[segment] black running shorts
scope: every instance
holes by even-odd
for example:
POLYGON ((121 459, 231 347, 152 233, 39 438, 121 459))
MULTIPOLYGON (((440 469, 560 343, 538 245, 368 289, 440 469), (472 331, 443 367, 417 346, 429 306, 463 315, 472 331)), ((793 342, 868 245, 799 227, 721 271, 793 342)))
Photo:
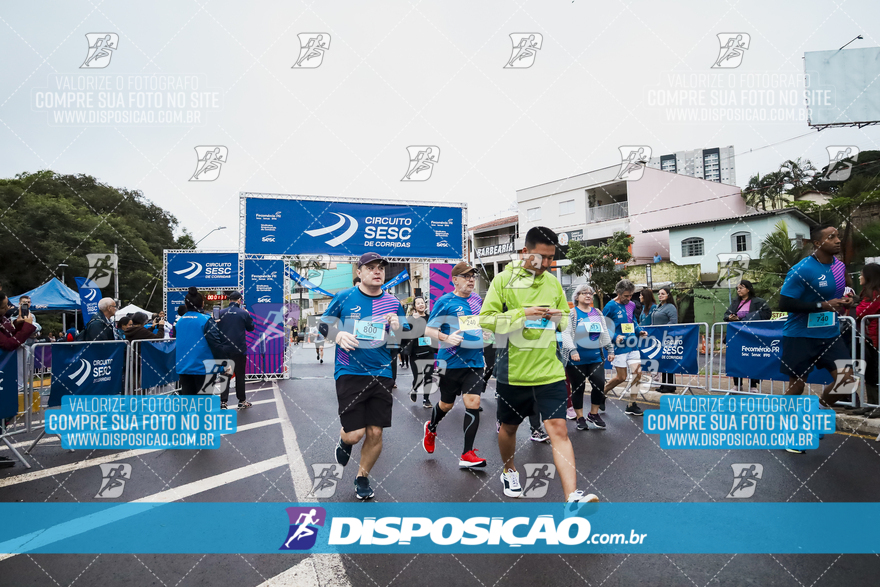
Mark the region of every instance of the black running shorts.
POLYGON ((342 375, 336 381, 336 388, 338 404, 338 412, 343 430, 347 432, 362 429, 368 426, 390 427, 392 420, 392 392, 393 380, 389 378, 357 375, 342 375))
POLYGON ((832 372, 837 369, 836 361, 852 359, 841 336, 824 339, 820 338, 792 337, 783 336, 780 372, 786 376, 805 379, 814 367, 832 372))
POLYGON ((539 414, 541 420, 565 418, 568 394, 565 379, 548 384, 533 386, 523 386, 511 385, 498 382, 496 386, 497 396, 497 418, 501 423, 517 425, 533 413, 539 414))
POLYGON ((456 397, 463 394, 481 394, 485 388, 486 385, 482 377, 483 373, 483 368, 459 368, 455 369, 447 369, 440 377, 439 385, 440 393, 440 400, 445 403, 454 403, 456 397))

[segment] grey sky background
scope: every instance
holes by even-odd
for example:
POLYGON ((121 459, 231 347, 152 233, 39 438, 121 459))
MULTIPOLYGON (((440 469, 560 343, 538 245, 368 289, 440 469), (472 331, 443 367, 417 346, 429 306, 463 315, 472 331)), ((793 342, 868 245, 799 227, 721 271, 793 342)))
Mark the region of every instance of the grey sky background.
POLYGON ((826 145, 855 144, 862 150, 880 149, 880 128, 832 129, 752 152, 756 149, 810 132, 805 122, 671 122, 665 109, 651 106, 645 97, 651 88, 668 87, 666 74, 709 74, 719 51, 718 32, 750 33, 752 42, 739 67, 724 73, 803 77, 803 52, 836 49, 859 34, 865 36, 849 48, 880 46, 880 3, 871 0, 782 2, 590 2, 356 1, 231 3, 182 1, 145 3, 95 2, 4 3, 0 11, 1 42, 6 61, 0 95, 0 171, 4 177, 40 169, 89 174, 111 185, 142 190, 147 198, 173 213, 197 240, 218 224, 229 227, 206 238, 200 248, 231 249, 238 245, 238 197, 239 191, 467 202, 471 224, 503 214, 514 204, 516 189, 619 163, 619 145, 650 145, 655 156, 673 151, 734 145, 737 185, 744 186, 752 174, 774 171, 785 158, 807 157, 820 167, 827 163, 826 145), (222 110, 206 113, 200 126, 51 126, 48 113, 34 109, 34 91, 50 86, 50 74, 196 74, 207 76, 207 87, 222 94, 222 110), (407 168, 407 145, 437 145, 441 158, 428 182, 400 182, 407 168), (329 32, 332 42, 320 68, 292 70, 299 53, 298 32, 329 32), (188 182, 196 167, 196 145, 225 145, 230 157, 215 182, 188 182), (118 33, 120 45, 105 70, 80 70, 88 49, 86 33, 118 33), (511 54, 510 33, 542 33, 543 45, 529 69, 503 69, 511 54))

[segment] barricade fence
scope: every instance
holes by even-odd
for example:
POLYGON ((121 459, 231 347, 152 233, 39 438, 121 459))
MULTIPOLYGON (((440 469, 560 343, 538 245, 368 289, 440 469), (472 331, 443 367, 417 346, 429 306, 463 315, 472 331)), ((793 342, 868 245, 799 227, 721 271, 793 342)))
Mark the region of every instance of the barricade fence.
MULTIPOLYGON (((752 388, 763 394, 784 393, 790 377, 780 372, 784 320, 763 320, 743 322, 720 322, 713 325, 709 342, 710 353, 709 368, 709 391, 727 394, 742 394, 753 393, 752 388)), ((841 336, 849 352, 849 358, 837 369, 840 374, 847 365, 852 365, 858 377, 864 365, 856 360, 857 354, 856 331, 854 318, 840 315, 841 336)), ((814 367, 807 378, 805 393, 821 396, 824 387, 833 381, 828 372, 814 367)), ((838 401, 839 405, 858 406, 860 401, 860 385, 853 389, 851 402, 838 401)))
POLYGON ((131 341, 131 349, 129 355, 126 395, 151 395, 175 393, 180 391, 179 379, 176 372, 176 339, 153 340, 148 339, 131 341))

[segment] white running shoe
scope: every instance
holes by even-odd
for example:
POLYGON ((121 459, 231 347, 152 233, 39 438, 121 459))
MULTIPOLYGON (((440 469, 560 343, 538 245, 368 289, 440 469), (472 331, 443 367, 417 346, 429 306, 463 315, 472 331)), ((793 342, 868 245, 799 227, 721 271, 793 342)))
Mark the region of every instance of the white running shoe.
POLYGON ((501 473, 501 480, 503 484, 503 491, 505 496, 516 498, 522 496, 522 488, 520 484, 518 472, 515 470, 508 470, 501 473))
POLYGON ((568 407, 567 410, 566 414, 566 418, 569 420, 575 420, 577 419, 577 415, 573 407, 568 407))
POLYGON ((584 492, 580 490, 576 490, 570 494, 564 507, 564 517, 567 518, 578 515, 584 506, 589 503, 598 503, 599 501, 598 497, 593 494, 584 494, 584 492))

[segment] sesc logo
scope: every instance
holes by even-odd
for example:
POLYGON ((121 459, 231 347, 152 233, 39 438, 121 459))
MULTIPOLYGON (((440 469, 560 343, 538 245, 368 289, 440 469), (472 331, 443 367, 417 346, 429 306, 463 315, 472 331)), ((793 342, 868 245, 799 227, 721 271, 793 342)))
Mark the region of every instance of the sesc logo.
POLYGON ((271 303, 272 301, 271 296, 262 296, 256 301, 259 303, 271 303))
POLYGON ((275 239, 276 238, 272 235, 267 235, 269 236, 265 236, 262 238, 262 242, 269 242, 273 243, 276 242, 275 239))
POLYGON ((339 219, 335 224, 311 230, 303 231, 308 235, 314 237, 318 237, 338 230, 344 227, 348 223, 348 228, 341 234, 324 242, 332 247, 334 247, 345 242, 354 235, 357 230, 359 225, 356 219, 347 214, 330 212, 339 219))
POLYGON ((78 387, 82 386, 88 378, 92 368, 90 362, 84 359, 80 359, 80 364, 78 370, 67 377, 78 387))
POLYGON ((176 275, 182 275, 185 279, 190 280, 199 274, 202 270, 202 265, 196 262, 189 262, 189 267, 184 269, 172 272, 176 275))
POLYGON ((318 526, 323 527, 326 520, 326 512, 324 508, 320 507, 309 508, 305 507, 290 507, 286 509, 290 523, 287 540, 278 550, 307 550, 312 548, 316 542, 319 530, 318 526))

